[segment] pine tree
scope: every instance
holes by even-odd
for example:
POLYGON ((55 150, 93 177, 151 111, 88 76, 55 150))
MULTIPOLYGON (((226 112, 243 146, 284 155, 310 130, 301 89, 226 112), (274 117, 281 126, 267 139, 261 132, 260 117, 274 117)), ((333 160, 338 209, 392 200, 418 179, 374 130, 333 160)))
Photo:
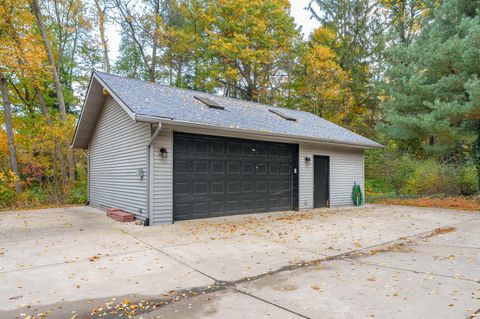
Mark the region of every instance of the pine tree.
MULTIPOLYGON (((421 33, 409 44, 399 44, 390 50, 389 61, 391 65, 386 74, 386 85, 388 98, 383 105, 387 121, 385 132, 392 137, 403 141, 409 146, 422 148, 426 153, 448 161, 461 161, 466 146, 474 152, 480 144, 479 128, 480 124, 480 0, 446 0, 434 13, 433 21, 425 26, 421 33)), ((480 159, 478 155, 473 159, 480 174, 480 159)))

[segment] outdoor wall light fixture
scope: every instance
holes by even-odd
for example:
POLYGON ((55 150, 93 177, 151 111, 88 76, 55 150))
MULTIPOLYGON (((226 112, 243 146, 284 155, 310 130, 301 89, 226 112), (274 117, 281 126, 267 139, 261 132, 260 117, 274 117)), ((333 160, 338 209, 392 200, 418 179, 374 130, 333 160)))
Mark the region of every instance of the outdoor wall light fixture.
POLYGON ((142 179, 143 179, 145 175, 145 171, 141 168, 139 170, 138 168, 137 175, 142 179))
POLYGON ((311 158, 309 157, 305 157, 305 161, 308 165, 311 161, 311 158))
POLYGON ((168 149, 162 148, 160 150, 160 156, 163 158, 167 158, 168 151, 166 150, 168 149))

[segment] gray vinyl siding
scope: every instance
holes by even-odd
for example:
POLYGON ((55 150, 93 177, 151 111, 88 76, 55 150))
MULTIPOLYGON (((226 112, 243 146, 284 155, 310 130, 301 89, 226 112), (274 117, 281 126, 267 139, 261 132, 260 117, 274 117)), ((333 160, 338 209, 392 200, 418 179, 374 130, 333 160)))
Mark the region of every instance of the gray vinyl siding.
MULTIPOLYGON (((323 155, 330 156, 330 203, 332 207, 352 205, 351 194, 353 183, 358 182, 364 190, 363 150, 343 147, 327 146, 320 144, 312 144, 299 143, 299 148, 299 209, 313 209, 313 162, 306 165, 305 156, 313 159, 313 155, 323 155)), ((173 203, 173 131, 210 135, 219 135, 219 133, 210 130, 164 125, 161 132, 157 137, 152 146, 154 164, 153 197, 153 224, 173 223, 173 215, 172 211, 173 203), (167 158, 161 158, 159 149, 163 147, 169 152, 167 158)), ((237 134, 233 132, 222 132, 221 136, 234 137, 250 139, 259 139, 259 137, 246 134, 237 134)), ((290 140, 269 138, 261 138, 263 140, 294 143, 290 140)))
POLYGON ((330 157, 330 206, 333 207, 353 205, 351 197, 352 188, 355 182, 360 185, 364 192, 364 172, 363 151, 356 149, 339 148, 322 146, 311 144, 305 144, 301 143, 299 146, 299 205, 300 209, 313 209, 313 155, 322 155, 330 157), (309 164, 305 160, 305 157, 310 157, 312 160, 309 164))
POLYGON ((153 207, 153 214, 152 218, 153 224, 168 223, 172 223, 173 219, 173 147, 173 132, 171 128, 167 127, 163 127, 161 131, 152 144, 153 162, 153 168, 154 172, 152 197, 153 207), (160 148, 164 148, 168 151, 166 159, 160 156, 160 148))
POLYGON ((110 97, 107 97, 89 145, 89 164, 90 168, 89 195, 90 202, 92 206, 103 208, 115 207, 143 218, 147 217, 147 196, 148 170, 147 163, 148 145, 150 138, 150 124, 134 122, 121 106, 110 97), (144 169, 145 176, 142 180, 138 175, 138 169, 144 169))

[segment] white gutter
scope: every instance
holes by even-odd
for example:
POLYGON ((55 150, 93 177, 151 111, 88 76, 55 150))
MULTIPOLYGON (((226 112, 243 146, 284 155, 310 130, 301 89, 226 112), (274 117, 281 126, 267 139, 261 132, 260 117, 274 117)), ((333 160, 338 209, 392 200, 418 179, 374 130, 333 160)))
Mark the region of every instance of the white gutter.
POLYGON ((244 133, 265 136, 263 137, 281 138, 293 141, 306 141, 316 143, 321 143, 331 145, 336 145, 340 144, 348 147, 364 149, 367 148, 383 148, 384 146, 377 143, 379 146, 363 144, 355 144, 329 139, 322 139, 278 133, 263 131, 259 131, 247 129, 216 126, 217 125, 201 124, 192 122, 175 120, 169 118, 148 116, 140 115, 136 115, 136 120, 141 122, 154 123, 162 123, 180 126, 201 128, 222 131, 228 131, 240 133, 244 133))

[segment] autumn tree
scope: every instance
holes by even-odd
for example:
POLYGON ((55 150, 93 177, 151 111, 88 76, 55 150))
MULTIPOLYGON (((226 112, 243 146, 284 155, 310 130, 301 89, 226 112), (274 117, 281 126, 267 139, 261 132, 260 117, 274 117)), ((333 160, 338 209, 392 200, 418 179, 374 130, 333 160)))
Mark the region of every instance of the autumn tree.
POLYGON ((148 78, 148 73, 147 66, 143 63, 142 55, 139 49, 137 44, 132 40, 130 33, 128 30, 128 25, 124 22, 122 22, 122 26, 120 34, 120 41, 118 53, 118 56, 113 66, 113 71, 119 74, 122 74, 129 77, 138 79, 147 80, 148 78))
POLYGON ((7 134, 8 149, 10 156, 10 162, 11 168, 15 176, 15 188, 17 193, 20 193, 22 191, 22 187, 20 183, 20 175, 18 166, 17 155, 11 116, 11 103, 9 97, 9 93, 8 88, 7 79, 4 74, 0 73, 0 88, 2 96, 3 112, 7 134))
POLYGON ((335 35, 332 29, 320 27, 314 31, 310 38, 309 45, 304 57, 304 62, 303 71, 300 75, 300 82, 297 86, 297 94, 300 99, 297 103, 299 107, 303 110, 309 111, 326 119, 345 126, 347 118, 353 118, 352 112, 354 103, 352 94, 349 88, 351 79, 349 74, 341 68, 338 62, 338 58, 335 53, 331 48, 334 44, 335 39, 335 35))
POLYGON ((56 62, 54 57, 54 53, 47 33, 47 29, 44 20, 41 10, 39 0, 31 0, 30 4, 32 11, 36 17, 37 23, 41 33, 44 44, 46 50, 48 55, 48 59, 54 81, 55 89, 60 112, 63 120, 66 120, 66 111, 65 102, 63 94, 62 87, 59 76, 56 62))
POLYGON ((433 13, 433 9, 438 5, 439 0, 379 0, 379 4, 385 16, 385 28, 389 41, 390 41, 396 44, 400 43, 405 45, 409 45, 413 39, 422 29, 422 24, 430 19, 433 13))
POLYGON ((241 97, 248 100, 261 101, 266 101, 269 93, 269 87, 275 77, 281 73, 281 59, 285 57, 287 52, 293 49, 294 39, 300 35, 290 14, 290 5, 288 0, 215 0, 210 3, 208 11, 208 19, 210 26, 208 30, 208 51, 214 63, 211 67, 213 76, 220 82, 224 84, 224 93, 230 96, 241 97))
MULTIPOLYGON (((14 86, 13 79, 20 79, 31 78, 35 79, 35 75, 41 74, 44 70, 42 65, 45 54, 33 28, 34 22, 34 18, 28 10, 28 3, 25 1, 18 1, 15 3, 8 1, 3 1, 0 5, 0 85, 2 98, 4 121, 8 138, 8 148, 10 156, 10 162, 11 168, 16 176, 15 187, 17 192, 21 192, 22 188, 20 182, 20 173, 14 135, 14 130, 12 122, 12 106, 9 87, 11 85, 15 87, 18 95, 22 98, 22 93, 14 86)), ((48 115, 48 112, 42 104, 42 111, 48 115)), ((30 106, 27 98, 23 98, 26 105, 30 106)), ((33 82, 33 86, 38 89, 38 84, 33 82)))
POLYGON ((160 58, 160 66, 163 71, 163 77, 168 79, 167 84, 179 87, 184 87, 204 91, 208 91, 212 89, 215 84, 210 77, 209 70, 211 66, 208 54, 206 54, 208 43, 207 31, 208 25, 207 15, 208 1, 202 0, 183 0, 169 2, 168 6, 165 11, 164 23, 165 27, 164 49, 160 58))
POLYGON ((158 56, 160 44, 163 39, 165 33, 163 19, 164 5, 167 1, 154 0, 150 2, 135 2, 127 0, 114 0, 114 2, 119 14, 119 19, 127 28, 127 33, 136 49, 140 56, 147 71, 149 82, 155 82, 157 78, 157 70, 158 56))
MULTIPOLYGON (((375 114, 378 102, 376 98, 376 93, 373 89, 373 68, 377 62, 374 58, 378 51, 383 49, 383 28, 378 2, 366 0, 311 0, 310 7, 313 17, 317 19, 322 26, 334 30, 335 34, 335 46, 330 48, 337 54, 339 66, 351 76, 349 87, 354 99, 354 104, 351 115, 361 114, 365 120, 357 124, 355 130, 373 135, 375 114), (314 8, 312 4, 318 5, 314 8)), ((353 123, 355 119, 351 117, 346 117, 347 123, 353 123)), ((354 124, 349 127, 354 128, 354 124)))
POLYGON ((108 15, 108 12, 113 8, 110 8, 108 2, 105 0, 93 0, 95 9, 94 13, 95 21, 98 26, 99 36, 103 54, 103 58, 104 70, 107 72, 111 72, 111 66, 109 54, 109 50, 108 41, 105 28, 108 15))

